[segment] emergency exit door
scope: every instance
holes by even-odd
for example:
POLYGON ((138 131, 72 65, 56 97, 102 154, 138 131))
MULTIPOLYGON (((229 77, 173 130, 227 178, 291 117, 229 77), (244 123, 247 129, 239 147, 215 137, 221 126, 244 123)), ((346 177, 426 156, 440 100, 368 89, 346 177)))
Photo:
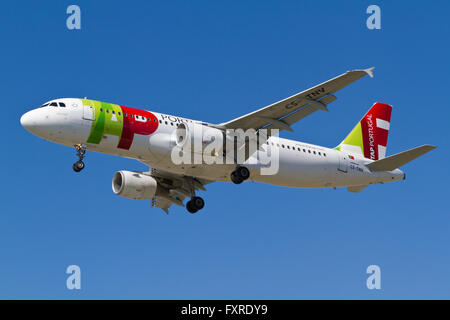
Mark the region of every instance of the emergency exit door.
POLYGON ((345 173, 348 171, 348 167, 349 161, 346 154, 343 152, 338 152, 339 156, 339 163, 338 170, 345 173))
POLYGON ((95 110, 92 103, 88 103, 83 105, 83 119, 94 121, 95 119, 95 110))

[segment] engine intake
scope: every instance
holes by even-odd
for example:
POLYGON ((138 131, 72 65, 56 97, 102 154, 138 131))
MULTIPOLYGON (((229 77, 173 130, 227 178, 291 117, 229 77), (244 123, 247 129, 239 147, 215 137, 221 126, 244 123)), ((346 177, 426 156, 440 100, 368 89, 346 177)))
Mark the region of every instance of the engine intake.
POLYGON ((112 186, 113 192, 117 195, 127 198, 134 199, 149 199, 153 198, 156 192, 157 188, 157 181, 153 177, 143 174, 139 172, 123 171, 119 171, 114 174, 112 182, 112 186))

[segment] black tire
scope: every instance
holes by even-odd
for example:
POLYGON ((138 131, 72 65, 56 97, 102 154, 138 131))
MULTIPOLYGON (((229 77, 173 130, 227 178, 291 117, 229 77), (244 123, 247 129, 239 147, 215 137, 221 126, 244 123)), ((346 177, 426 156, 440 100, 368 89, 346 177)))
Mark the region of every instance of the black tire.
POLYGON ((246 180, 250 177, 250 173, 248 169, 249 168, 243 167, 238 167, 236 170, 236 171, 238 175, 242 180, 246 180))
POLYGON ((194 207, 192 202, 191 201, 190 199, 186 204, 186 208, 189 213, 193 214, 197 212, 198 210, 194 207))
POLYGON ((82 161, 78 161, 73 164, 73 169, 75 172, 79 172, 84 169, 85 166, 83 162, 82 161))
POLYGON ((190 200, 192 204, 192 205, 196 210, 200 210, 204 207, 205 203, 203 199, 204 198, 199 197, 195 196, 197 197, 194 197, 190 200))
POLYGON ((243 182, 242 178, 237 175, 236 172, 237 171, 233 171, 230 176, 231 179, 234 184, 239 184, 243 182))
POLYGON ((80 172, 80 171, 77 166, 75 162, 72 167, 75 172, 80 172))
POLYGON ((85 165, 83 161, 80 160, 75 163, 75 164, 80 171, 84 169, 85 165))

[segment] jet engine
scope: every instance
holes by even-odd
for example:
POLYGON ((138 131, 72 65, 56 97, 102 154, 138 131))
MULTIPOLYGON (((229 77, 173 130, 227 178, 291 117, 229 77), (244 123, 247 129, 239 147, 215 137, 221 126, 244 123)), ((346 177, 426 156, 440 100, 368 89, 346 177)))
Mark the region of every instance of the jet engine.
POLYGON ((152 199, 156 193, 157 187, 157 181, 152 177, 148 175, 138 172, 124 171, 119 171, 114 174, 112 182, 112 186, 113 192, 117 195, 127 198, 136 199, 152 199))

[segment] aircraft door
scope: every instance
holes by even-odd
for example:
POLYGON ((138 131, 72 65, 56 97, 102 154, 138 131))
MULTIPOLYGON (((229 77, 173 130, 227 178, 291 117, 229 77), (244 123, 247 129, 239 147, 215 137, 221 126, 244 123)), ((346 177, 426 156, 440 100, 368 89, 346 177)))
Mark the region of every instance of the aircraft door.
POLYGON ((345 173, 348 171, 348 162, 349 162, 347 157, 345 153, 343 152, 339 152, 338 150, 339 163, 338 170, 345 173))
POLYGON ((94 121, 95 119, 95 111, 92 101, 91 103, 90 101, 83 104, 83 119, 94 121))

